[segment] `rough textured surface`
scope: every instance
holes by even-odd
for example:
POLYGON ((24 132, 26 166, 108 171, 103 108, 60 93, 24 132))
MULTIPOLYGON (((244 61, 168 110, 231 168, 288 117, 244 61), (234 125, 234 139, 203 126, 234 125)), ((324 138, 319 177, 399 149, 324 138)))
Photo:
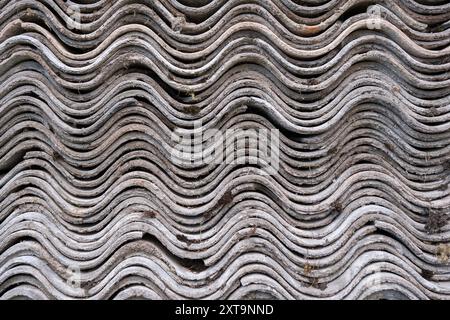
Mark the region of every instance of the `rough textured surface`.
POLYGON ((225 299, 229 298, 332 299, 446 299, 450 297, 450 227, 447 222, 450 205, 450 3, 437 0, 303 0, 79 0, 0 0, 0 297, 42 299, 225 299), (174 150, 192 143, 174 139, 174 133, 194 134, 212 129, 235 134, 246 130, 279 132, 276 170, 269 172, 262 161, 249 161, 253 145, 231 142, 231 150, 247 152, 244 162, 196 162, 208 148, 227 149, 216 136, 200 135, 188 162, 174 150))

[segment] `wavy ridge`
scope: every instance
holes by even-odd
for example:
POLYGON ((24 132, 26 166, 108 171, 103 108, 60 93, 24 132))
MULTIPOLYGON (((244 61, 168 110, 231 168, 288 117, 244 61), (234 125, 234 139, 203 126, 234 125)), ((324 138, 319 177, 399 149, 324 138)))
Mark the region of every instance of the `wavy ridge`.
POLYGON ((0 0, 0 298, 59 299, 273 299, 374 299, 378 298, 443 299, 450 298, 450 227, 447 222, 450 205, 450 6, 443 1, 420 1, 310 0, 299 3, 290 0, 138 1, 133 0, 97 1, 88 4, 58 0, 0 0), (237 143, 244 133, 278 132, 278 144, 269 146, 278 163, 276 172, 267 173, 270 158, 254 145, 237 143), (198 137, 196 147, 189 155, 189 162, 177 149, 191 147, 192 141, 173 137, 180 133, 185 137, 198 137), (213 151, 235 150, 238 155, 230 164, 213 151), (211 132, 230 133, 224 141, 211 132), (204 163, 205 153, 215 155, 204 163))

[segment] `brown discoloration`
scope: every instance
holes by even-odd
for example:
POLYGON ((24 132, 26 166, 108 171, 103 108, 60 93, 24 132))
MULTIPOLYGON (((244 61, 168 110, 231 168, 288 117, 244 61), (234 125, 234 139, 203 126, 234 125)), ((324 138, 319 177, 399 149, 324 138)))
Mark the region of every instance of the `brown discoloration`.
POLYGON ((327 283, 318 283, 317 288, 322 291, 324 291, 328 288, 327 283))
POLYGON ((93 280, 90 280, 83 282, 81 285, 82 288, 86 290, 90 290, 94 288, 96 285, 97 287, 98 281, 93 280))
POLYGON ((253 226, 247 234, 246 234, 245 238, 250 238, 256 235, 257 229, 257 228, 255 225, 254 228, 253 226))
POLYGON ((392 87, 392 92, 396 93, 400 93, 401 89, 399 88, 401 87, 395 86, 392 87))
POLYGON ((62 159, 62 157, 57 151, 53 150, 52 151, 51 156, 53 160, 58 161, 62 159))
POLYGON ((387 151, 388 150, 390 152, 394 152, 395 148, 395 145, 392 144, 388 142, 387 142, 385 143, 384 144, 384 145, 387 151))
POLYGON ((313 86, 318 84, 319 82, 316 78, 312 78, 307 80, 307 85, 313 86))
POLYGON ((327 154, 332 156, 337 154, 339 152, 339 148, 337 146, 333 146, 335 147, 330 148, 327 153, 327 154))
POLYGON ((157 217, 158 213, 154 211, 150 210, 142 212, 142 214, 144 218, 148 218, 153 219, 157 217))
POLYGON ((233 201, 234 197, 231 191, 229 190, 230 191, 226 191, 222 197, 219 200, 213 207, 213 208, 204 215, 204 220, 206 221, 212 218, 215 211, 229 204, 233 201))
POLYGON ((185 236, 186 235, 179 234, 175 237, 180 241, 186 243, 188 246, 192 244, 196 244, 201 242, 200 240, 190 239, 185 236))
POLYGON ((437 256, 439 261, 442 263, 443 263, 447 264, 449 259, 450 253, 450 245, 445 244, 441 244, 437 247, 436 254, 437 256))
POLYGON ((320 26, 318 25, 304 25, 303 27, 303 31, 305 35, 314 35, 320 32, 321 30, 320 26))
POLYGON ((334 213, 339 214, 343 212, 343 208, 342 203, 338 200, 337 200, 331 204, 330 209, 332 213, 334 213))
POLYGON ((218 201, 218 205, 221 206, 227 205, 228 204, 232 202, 234 198, 232 192, 230 191, 226 191, 228 192, 225 192, 221 199, 218 201))
POLYGON ((188 96, 194 101, 196 100, 196 96, 195 92, 191 91, 192 92, 188 92, 188 96))
POLYGON ((304 266, 304 273, 307 275, 311 274, 313 272, 314 268, 314 266, 310 265, 312 264, 306 263, 304 266))
POLYGON ((200 107, 196 106, 189 106, 184 109, 185 111, 185 113, 192 115, 196 115, 200 113, 201 109, 200 107))
POLYGON ((192 244, 191 243, 188 238, 184 235, 179 234, 177 236, 176 234, 176 238, 180 241, 188 244, 192 244))
POLYGON ((35 13, 34 12, 31 8, 27 8, 25 11, 24 16, 27 18, 33 18, 35 17, 35 13))
POLYGON ((204 221, 208 221, 209 220, 213 217, 213 212, 211 211, 209 211, 205 213, 203 217, 204 221))
POLYGON ((441 211, 434 210, 430 209, 426 209, 426 213, 428 214, 427 221, 425 225, 425 229, 428 234, 433 234, 441 232, 441 230, 447 223, 447 216, 441 211))
POLYGON ((327 289, 327 284, 325 283, 320 283, 318 278, 312 278, 310 279, 311 287, 321 290, 322 291, 323 291, 327 289))
POLYGON ((327 284, 325 283, 321 283, 319 282, 319 278, 315 277, 311 277, 310 279, 309 277, 309 286, 313 288, 319 289, 319 290, 323 291, 327 289, 327 284))
POLYGON ((311 273, 317 268, 313 265, 307 260, 304 265, 303 267, 303 271, 308 280, 308 282, 304 285, 311 287, 318 288, 321 290, 325 290, 326 288, 326 284, 320 284, 318 278, 311 273))
POLYGON ((433 272, 429 270, 422 269, 421 271, 421 275, 424 279, 428 280, 432 280, 433 276, 434 276, 434 272, 433 272))

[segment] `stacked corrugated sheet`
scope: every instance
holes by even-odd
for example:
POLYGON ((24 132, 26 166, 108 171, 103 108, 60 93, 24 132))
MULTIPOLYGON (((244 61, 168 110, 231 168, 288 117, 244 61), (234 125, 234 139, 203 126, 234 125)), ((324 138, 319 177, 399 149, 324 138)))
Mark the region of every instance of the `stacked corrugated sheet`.
POLYGON ((235 298, 326 299, 418 298, 443 299, 450 298, 450 227, 447 223, 450 203, 450 3, 440 0, 94 0, 0 0, 0 297, 43 299, 231 299, 235 298))

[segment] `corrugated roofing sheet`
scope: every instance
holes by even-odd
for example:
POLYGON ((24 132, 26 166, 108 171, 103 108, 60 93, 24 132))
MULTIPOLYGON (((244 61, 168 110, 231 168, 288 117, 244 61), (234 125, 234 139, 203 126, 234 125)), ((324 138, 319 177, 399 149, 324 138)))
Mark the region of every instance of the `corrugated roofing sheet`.
POLYGON ((52 0, 0 0, 0 297, 43 299, 125 299, 129 298, 186 299, 278 298, 283 299, 366 299, 375 298, 448 299, 450 295, 450 227, 447 223, 450 204, 450 5, 447 1, 285 0, 162 0, 74 1, 52 0))

